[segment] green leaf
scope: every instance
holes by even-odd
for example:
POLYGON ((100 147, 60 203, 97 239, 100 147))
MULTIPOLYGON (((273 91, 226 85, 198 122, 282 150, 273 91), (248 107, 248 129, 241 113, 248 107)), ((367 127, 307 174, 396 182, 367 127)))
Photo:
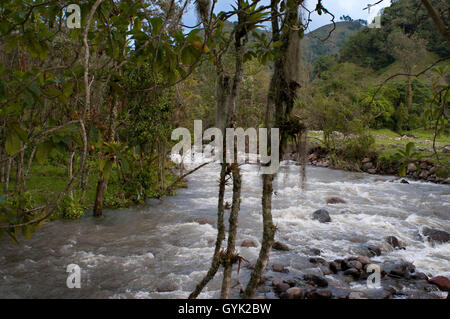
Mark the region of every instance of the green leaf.
POLYGON ((6 134, 5 147, 6 151, 9 155, 13 155, 17 153, 21 148, 21 140, 19 136, 15 130, 11 129, 9 129, 6 134))
POLYGON ((114 160, 108 159, 102 159, 99 164, 100 171, 102 172, 104 177, 106 180, 109 179, 110 173, 112 169, 113 161, 114 160))
POLYGON ((150 20, 152 27, 152 33, 154 34, 158 34, 160 31, 162 27, 163 21, 160 17, 156 17, 151 19, 150 20))
POLYGON ((44 164, 46 159, 47 159, 53 147, 53 143, 50 141, 46 141, 44 142, 39 144, 36 153, 36 160, 37 160, 39 164, 44 164))

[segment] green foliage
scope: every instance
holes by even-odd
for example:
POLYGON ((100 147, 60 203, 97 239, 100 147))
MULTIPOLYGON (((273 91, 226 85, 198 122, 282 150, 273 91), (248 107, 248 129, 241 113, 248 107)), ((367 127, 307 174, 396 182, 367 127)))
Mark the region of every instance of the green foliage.
POLYGON ((354 162, 359 162, 363 159, 370 156, 373 151, 373 147, 375 140, 368 130, 360 126, 360 123, 351 123, 357 133, 351 135, 345 139, 343 148, 342 149, 342 154, 343 158, 347 161, 354 162))
POLYGON ((406 146, 404 150, 400 150, 394 154, 392 155, 392 159, 401 163, 401 164, 399 168, 399 176, 405 176, 407 171, 407 167, 409 163, 412 163, 416 161, 420 158, 420 154, 417 152, 413 151, 414 146, 414 142, 409 142, 406 146))
POLYGON ((61 199, 60 204, 56 211, 58 215, 65 219, 69 219, 73 220, 78 219, 84 214, 84 209, 80 203, 78 199, 71 195, 67 194, 61 199))

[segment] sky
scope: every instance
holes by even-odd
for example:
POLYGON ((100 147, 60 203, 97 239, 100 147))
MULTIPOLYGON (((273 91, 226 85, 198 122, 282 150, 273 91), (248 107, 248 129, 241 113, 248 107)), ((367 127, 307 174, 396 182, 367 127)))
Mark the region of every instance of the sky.
MULTIPOLYGON (((368 4, 378 2, 378 0, 322 0, 322 4, 329 11, 335 15, 335 22, 341 21, 338 19, 343 15, 349 15, 353 20, 361 19, 366 20, 370 23, 381 9, 390 5, 390 0, 385 0, 381 3, 371 8, 369 15, 368 10, 363 10, 368 4)), ((312 31, 324 25, 331 23, 331 16, 322 14, 320 17, 316 12, 311 17, 312 23, 311 21, 307 32, 312 31)), ((183 20, 183 24, 190 26, 196 25, 198 21, 193 5, 191 4, 183 20)), ((235 0, 218 0, 215 7, 215 12, 217 13, 221 11, 227 11, 231 10, 231 5, 235 3, 235 0)), ((315 8, 317 0, 306 0, 306 7, 311 10, 315 8)), ((271 1, 267 0, 262 0, 261 4, 267 5, 271 1)))

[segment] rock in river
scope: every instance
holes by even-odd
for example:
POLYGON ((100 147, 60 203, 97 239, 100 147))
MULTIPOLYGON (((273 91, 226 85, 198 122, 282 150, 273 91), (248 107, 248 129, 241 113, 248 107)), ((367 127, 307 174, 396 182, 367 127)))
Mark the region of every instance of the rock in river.
POLYGON ((328 197, 330 198, 326 198, 326 203, 329 204, 333 204, 346 203, 346 201, 338 197, 328 197))
POLYGON ((328 285, 328 281, 324 278, 316 275, 310 274, 308 274, 303 276, 303 280, 315 284, 316 286, 323 287, 327 287, 328 285))
POLYGON ((244 240, 241 244, 241 247, 256 247, 258 246, 256 242, 255 241, 250 239, 248 239, 244 240))
POLYGON ((386 237, 386 242, 390 244, 393 248, 405 249, 405 248, 401 246, 398 239, 394 236, 390 236, 386 237))
POLYGON ((429 227, 424 227, 422 230, 422 234, 427 237, 431 241, 438 243, 445 243, 450 241, 450 234, 442 230, 427 228, 429 227))
POLYGON ((450 280, 447 278, 443 276, 437 276, 428 280, 428 282, 437 286, 438 286, 439 289, 443 291, 450 291, 450 280))
POLYGON ((282 251, 289 251, 289 247, 287 245, 277 241, 273 243, 272 249, 282 251))
POLYGON ((313 220, 317 220, 322 223, 332 222, 328 212, 324 209, 320 209, 316 211, 315 211, 312 216, 313 220))

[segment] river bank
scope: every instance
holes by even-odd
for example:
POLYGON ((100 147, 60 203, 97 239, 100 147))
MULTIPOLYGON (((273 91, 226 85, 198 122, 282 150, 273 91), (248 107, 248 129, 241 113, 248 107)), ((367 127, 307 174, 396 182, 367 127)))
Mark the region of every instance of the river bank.
MULTIPOLYGON (((450 184, 449 172, 450 156, 450 140, 448 136, 442 136, 437 138, 435 147, 440 161, 436 161, 436 155, 433 148, 433 137, 432 132, 419 131, 405 135, 400 135, 388 130, 384 129, 382 130, 373 130, 371 133, 375 140, 373 147, 362 157, 352 154, 355 157, 360 159, 348 158, 342 148, 345 142, 343 135, 336 132, 334 134, 334 150, 332 151, 323 146, 323 131, 309 131, 307 143, 307 164, 318 167, 324 167, 359 172, 364 172, 376 175, 400 175, 399 170, 402 162, 393 158, 393 155, 404 149, 408 143, 414 143, 414 147, 410 150, 414 153, 414 158, 407 159, 408 162, 405 168, 405 174, 403 177, 414 180, 419 180, 442 184, 450 184)), ((300 158, 295 145, 289 145, 283 159, 296 161, 300 158)), ((406 179, 403 183, 407 183, 406 179)))

